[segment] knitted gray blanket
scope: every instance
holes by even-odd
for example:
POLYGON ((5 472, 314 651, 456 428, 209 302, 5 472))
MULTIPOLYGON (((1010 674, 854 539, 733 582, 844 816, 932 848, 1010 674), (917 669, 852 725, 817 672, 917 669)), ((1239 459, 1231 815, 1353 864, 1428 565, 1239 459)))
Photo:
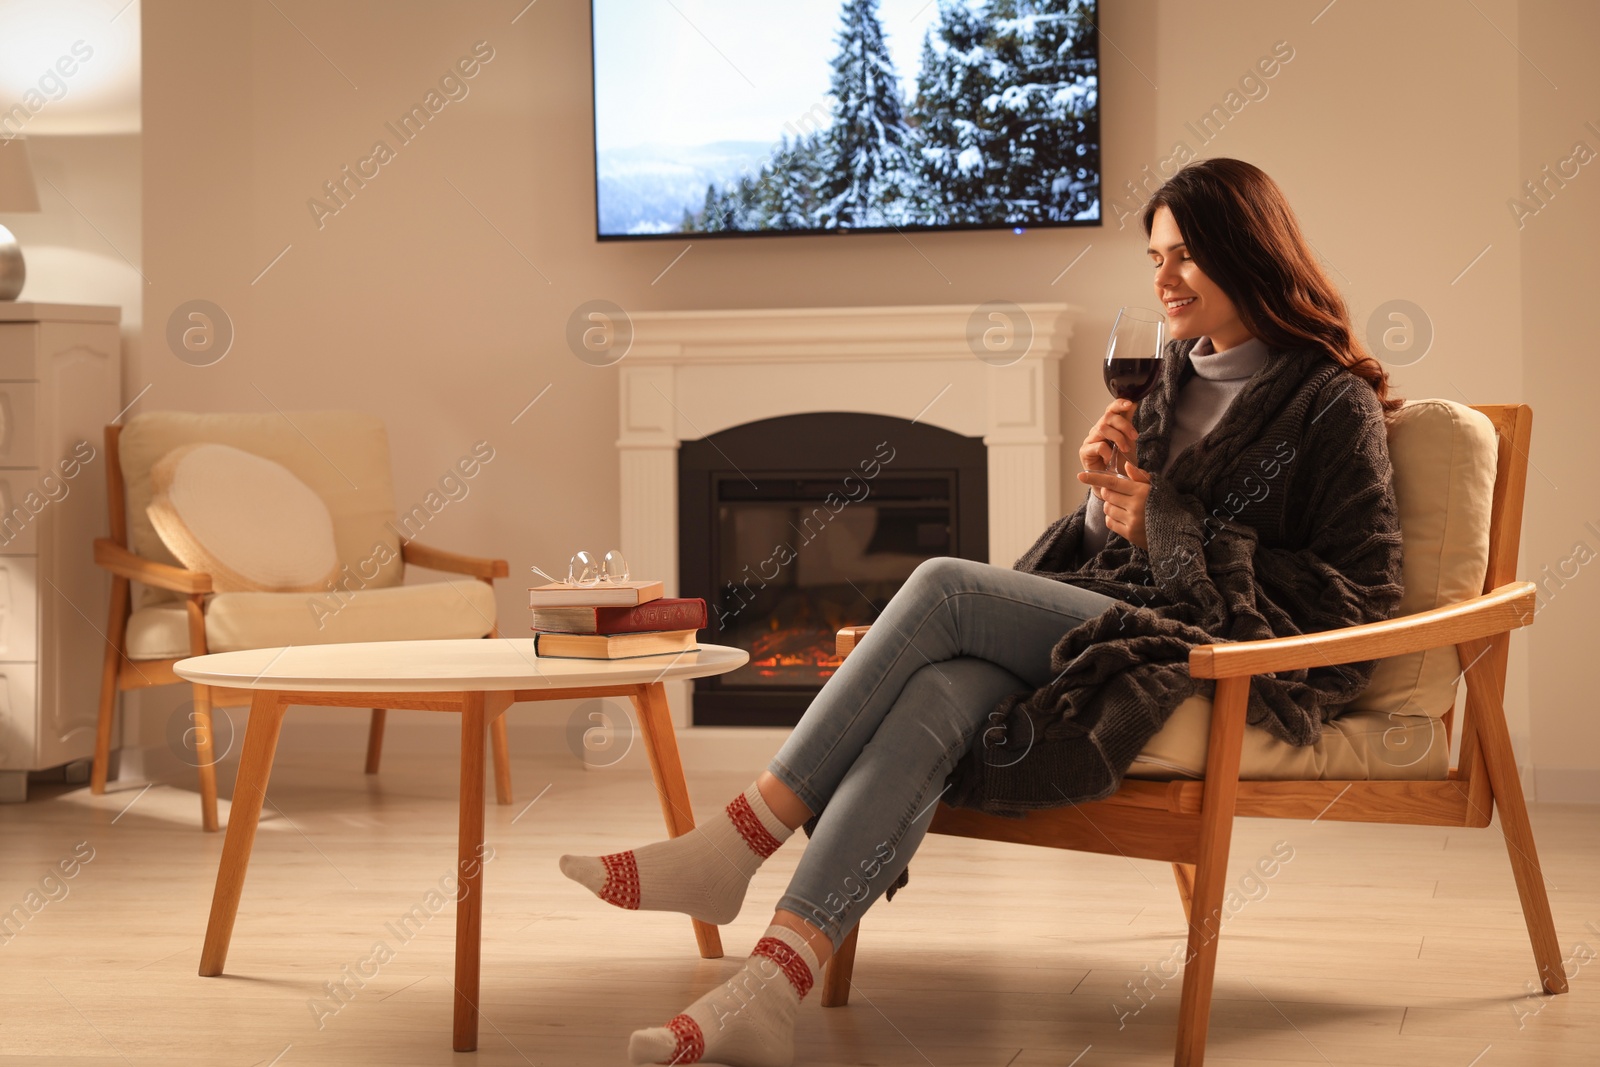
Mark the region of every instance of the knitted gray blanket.
MULTIPOLYGON (((1114 534, 1100 553, 1082 558, 1083 507, 1050 526, 1014 568, 1097 590, 1125 602, 1064 634, 1052 654, 1053 681, 1037 691, 1014 694, 991 713, 990 726, 956 766, 945 803, 1005 815, 1105 798, 1178 704, 1196 691, 1210 695, 1213 683, 1189 677, 1188 653, 1199 645, 1296 635, 1391 618, 1401 599, 1401 538, 1383 415, 1371 386, 1319 351, 1275 352, 1202 441, 1184 451, 1153 483, 1146 507, 1147 551, 1114 534)), ((1323 725, 1359 694, 1370 679, 1374 661, 1257 676, 1251 684, 1247 720, 1298 746, 1316 742, 1323 725)), ((1162 381, 1137 412, 1139 466, 1158 472, 1166 461, 1175 399, 1192 368, 1186 356, 1193 340, 1169 345, 1162 381)))

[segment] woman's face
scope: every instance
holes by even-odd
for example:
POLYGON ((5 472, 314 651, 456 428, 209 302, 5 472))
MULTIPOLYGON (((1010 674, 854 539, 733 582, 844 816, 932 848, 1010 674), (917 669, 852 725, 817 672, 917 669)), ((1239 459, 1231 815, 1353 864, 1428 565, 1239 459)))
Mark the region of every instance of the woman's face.
POLYGON ((1153 217, 1148 251, 1154 268, 1154 290, 1167 316, 1169 337, 1173 340, 1209 336, 1216 351, 1221 351, 1247 340, 1251 335, 1240 319, 1234 304, 1192 259, 1170 209, 1161 205, 1153 217))

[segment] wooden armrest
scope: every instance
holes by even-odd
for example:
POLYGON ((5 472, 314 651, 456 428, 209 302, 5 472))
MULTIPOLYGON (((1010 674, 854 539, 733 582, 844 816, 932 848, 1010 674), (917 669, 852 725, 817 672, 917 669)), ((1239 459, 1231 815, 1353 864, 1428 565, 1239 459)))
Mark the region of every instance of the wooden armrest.
POLYGON ((848 655, 870 629, 870 625, 855 625, 840 628, 836 633, 836 653, 842 657, 848 655))
POLYGON ((186 594, 208 593, 212 591, 212 578, 207 574, 145 559, 135 554, 109 538, 97 538, 94 542, 94 560, 96 564, 116 575, 148 585, 186 594))
POLYGON ((1534 616, 1536 587, 1531 582, 1512 582, 1477 597, 1451 605, 1385 621, 1300 636, 1205 646, 1191 650, 1189 664, 1192 677, 1219 679, 1377 659, 1484 638, 1531 624, 1534 616))
MULTIPOLYGON (((1385 621, 1300 636, 1205 646, 1191 650, 1189 665, 1192 677, 1219 679, 1377 659, 1479 639, 1529 625, 1534 618, 1536 586, 1529 582, 1513 582, 1474 598, 1451 605, 1385 621)), ((869 630, 869 625, 845 626, 836 632, 836 651, 846 656, 869 630)))
POLYGON ((483 579, 506 578, 510 572, 507 560, 471 556, 425 546, 413 541, 404 541, 401 546, 402 560, 406 564, 443 572, 465 575, 483 579))

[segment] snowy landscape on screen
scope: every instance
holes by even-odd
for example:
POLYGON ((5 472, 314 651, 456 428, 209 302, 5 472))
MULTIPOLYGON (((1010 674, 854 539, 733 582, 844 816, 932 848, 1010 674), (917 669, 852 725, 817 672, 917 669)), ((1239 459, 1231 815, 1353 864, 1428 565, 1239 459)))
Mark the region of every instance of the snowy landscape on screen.
POLYGON ((788 0, 784 5, 751 5, 748 0, 679 0, 674 4, 594 0, 598 225, 601 236, 742 231, 813 231, 1096 222, 1101 217, 1096 0, 788 0))

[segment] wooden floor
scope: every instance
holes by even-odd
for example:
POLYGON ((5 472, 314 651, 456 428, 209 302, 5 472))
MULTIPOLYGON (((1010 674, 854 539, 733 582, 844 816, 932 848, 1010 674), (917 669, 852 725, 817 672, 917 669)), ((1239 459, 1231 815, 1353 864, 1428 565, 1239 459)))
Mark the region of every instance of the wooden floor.
MULTIPOLYGON (((559 876, 555 858, 564 851, 606 852, 662 836, 659 810, 645 774, 581 770, 569 758, 515 761, 519 803, 488 811, 481 1050, 457 1055, 450 1047, 455 758, 391 757, 378 779, 364 777, 354 750, 277 767, 224 978, 197 978, 200 947, 222 836, 200 834, 195 794, 168 786, 90 797, 86 789, 43 786, 26 806, 0 806, 0 911, 47 900, 0 949, 0 1064, 270 1065, 345 1064, 611 1065, 623 1063, 629 1031, 662 1022, 740 965, 804 848, 801 834, 758 873, 742 916, 723 931, 729 959, 698 960, 686 918, 617 912, 559 876), (69 881, 45 879, 76 852, 90 858, 69 881), (329 1000, 324 983, 344 981, 353 994, 344 1004, 329 1000), (400 919, 419 905, 428 922, 404 931, 400 919)), ((1600 907, 1599 808, 1534 807, 1560 942, 1573 955, 1569 996, 1530 996, 1534 969, 1499 832, 1240 820, 1229 884, 1239 890, 1220 951, 1208 1064, 1588 1067, 1600 1058, 1600 907), (1245 880, 1247 868, 1276 850, 1293 856, 1268 880, 1245 880)), ((932 837, 912 862, 910 886, 866 917, 851 1005, 825 1010, 810 996, 800 1013, 797 1064, 1052 1067, 1171 1063, 1182 914, 1168 868, 1160 864, 932 837)), ((709 813, 748 783, 754 770, 690 781, 697 813, 709 813)))

